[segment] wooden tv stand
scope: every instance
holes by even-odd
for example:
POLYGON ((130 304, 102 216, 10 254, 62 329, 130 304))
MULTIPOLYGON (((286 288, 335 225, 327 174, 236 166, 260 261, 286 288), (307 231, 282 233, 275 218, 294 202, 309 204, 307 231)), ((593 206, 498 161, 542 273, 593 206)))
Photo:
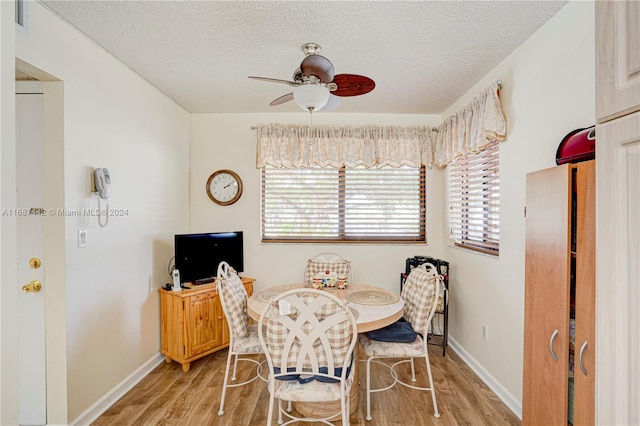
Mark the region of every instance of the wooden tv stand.
MULTIPOLYGON (((161 351, 167 362, 175 361, 181 364, 184 372, 189 372, 191 362, 229 346, 230 341, 228 325, 222 309, 221 303, 214 283, 197 286, 178 292, 163 289, 158 289, 160 296, 161 330, 161 351)), ((252 295, 254 278, 241 277, 249 296, 252 295)))

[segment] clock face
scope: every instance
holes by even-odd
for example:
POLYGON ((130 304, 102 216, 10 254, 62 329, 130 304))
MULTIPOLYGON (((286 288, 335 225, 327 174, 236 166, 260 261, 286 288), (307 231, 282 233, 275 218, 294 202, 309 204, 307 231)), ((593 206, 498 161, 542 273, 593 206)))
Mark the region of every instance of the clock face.
POLYGON ((242 193, 242 182, 239 176, 235 172, 228 170, 219 170, 210 176, 207 183, 207 192, 211 200, 220 205, 229 205, 235 203, 240 197, 242 193))

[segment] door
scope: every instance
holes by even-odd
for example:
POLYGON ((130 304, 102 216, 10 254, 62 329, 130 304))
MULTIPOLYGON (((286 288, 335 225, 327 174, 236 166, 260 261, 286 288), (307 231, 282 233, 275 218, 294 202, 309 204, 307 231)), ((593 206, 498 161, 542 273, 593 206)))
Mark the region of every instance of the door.
POLYGON ((567 424, 568 402, 568 372, 570 273, 569 220, 571 193, 569 164, 528 174, 526 182, 526 199, 525 296, 525 316, 523 382, 523 425, 556 425, 567 424))
POLYGON ((640 222, 637 215, 640 210, 640 112, 597 126, 597 157, 596 181, 597 189, 597 279, 597 360, 598 364, 596 398, 598 404, 596 424, 639 425, 640 419, 640 359, 638 355, 640 343, 640 261, 640 222))
POLYGON ((625 1, 595 1, 596 15, 596 63, 597 85, 597 99, 596 106, 598 121, 600 123, 640 110, 640 24, 640 2, 632 0, 625 1))
POLYGON ((573 419, 575 425, 595 425, 595 359, 596 337, 595 333, 596 307, 596 228, 595 224, 596 206, 595 160, 580 163, 576 166, 577 192, 577 205, 576 260, 575 323, 574 382, 575 386, 574 397, 574 410, 573 419))
POLYGON ((19 383, 19 424, 38 425, 46 425, 45 315, 44 284, 44 270, 46 265, 43 258, 44 244, 43 196, 43 99, 42 88, 39 83, 25 84, 16 84, 17 92, 16 101, 17 174, 16 178, 17 196, 18 285, 22 287, 19 291, 18 304, 19 326, 18 333, 19 343, 18 347, 19 363, 18 373, 19 383))
POLYGON ((216 292, 213 288, 211 291, 191 296, 185 299, 185 331, 186 335, 185 350, 185 358, 189 358, 196 355, 203 353, 222 344, 222 319, 223 317, 220 302, 216 292))

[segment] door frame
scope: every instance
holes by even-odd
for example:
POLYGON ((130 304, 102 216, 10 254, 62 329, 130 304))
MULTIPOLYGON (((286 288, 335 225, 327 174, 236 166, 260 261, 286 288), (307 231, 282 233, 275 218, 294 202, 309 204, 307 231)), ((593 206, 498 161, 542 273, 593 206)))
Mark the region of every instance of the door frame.
MULTIPOLYGON (((43 284, 46 288, 45 295, 45 340, 46 364, 47 424, 68 424, 66 325, 66 238, 65 217, 61 214, 47 214, 44 219, 44 248, 43 261, 47 262, 43 284)), ((44 165, 43 208, 48 209, 63 209, 65 205, 64 154, 64 82, 16 58, 15 68, 43 82, 44 114, 44 165)), ((0 407, 0 423, 16 424, 19 411, 17 392, 17 332, 7 332, 20 318, 16 308, 7 313, 3 311, 8 298, 17 302, 17 296, 22 284, 17 282, 16 250, 17 246, 15 218, 2 217, 2 302, 3 306, 2 319, 2 403, 0 407), (6 378, 5 373, 12 370, 16 372, 11 376, 6 378), (4 348, 12 348, 9 352, 4 348)), ((15 208, 16 172, 15 160, 7 167, 10 157, 15 158, 16 149, 15 126, 15 83, 10 97, 13 111, 10 131, 13 136, 8 142, 3 131, 2 158, 2 208, 15 208)))
MULTIPOLYGON (((47 383, 47 424, 64 424, 68 422, 67 395, 66 286, 66 234, 65 217, 61 215, 47 215, 44 219, 44 254, 47 264, 45 271, 45 315, 46 327, 45 336, 47 383)), ((64 85, 62 81, 45 81, 43 85, 44 101, 44 181, 43 196, 44 208, 65 208, 64 151, 64 85)))

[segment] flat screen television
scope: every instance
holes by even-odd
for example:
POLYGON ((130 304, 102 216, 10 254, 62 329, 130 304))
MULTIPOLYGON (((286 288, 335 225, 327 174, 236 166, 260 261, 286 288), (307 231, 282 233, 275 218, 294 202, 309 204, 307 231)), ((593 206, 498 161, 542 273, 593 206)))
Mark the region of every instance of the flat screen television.
POLYGON ((174 236, 175 268, 179 270, 181 282, 190 282, 194 284, 200 284, 206 282, 211 282, 216 275, 218 266, 221 261, 225 261, 238 272, 243 272, 243 235, 242 231, 230 232, 205 233, 193 234, 178 234, 174 236))

